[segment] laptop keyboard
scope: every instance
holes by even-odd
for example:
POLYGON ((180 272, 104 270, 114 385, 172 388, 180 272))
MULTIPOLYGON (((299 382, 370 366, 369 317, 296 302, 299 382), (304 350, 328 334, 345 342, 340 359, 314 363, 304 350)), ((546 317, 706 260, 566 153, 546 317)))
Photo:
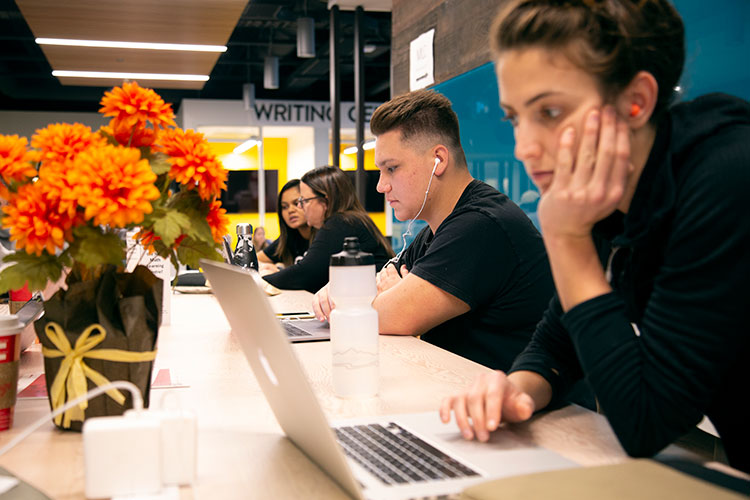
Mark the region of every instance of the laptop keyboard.
POLYGON ((386 425, 374 424, 334 428, 338 440, 346 454, 369 472, 377 477, 385 484, 392 485, 443 479, 452 479, 478 475, 478 473, 455 459, 435 448, 393 422, 386 425))
POLYGON ((282 321, 282 323, 288 336, 292 337, 311 336, 312 334, 300 328, 288 321, 282 321))

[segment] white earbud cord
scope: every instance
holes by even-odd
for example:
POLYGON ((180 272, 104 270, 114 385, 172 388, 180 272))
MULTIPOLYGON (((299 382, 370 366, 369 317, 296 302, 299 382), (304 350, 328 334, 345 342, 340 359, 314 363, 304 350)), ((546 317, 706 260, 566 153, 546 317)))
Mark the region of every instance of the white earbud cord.
POLYGON ((440 161, 437 157, 432 171, 421 207, 415 216, 409 220, 406 231, 402 235, 402 248, 396 256, 387 261, 383 268, 390 264, 397 266, 400 258, 406 248, 406 240, 407 236, 411 236, 411 231, 413 224, 421 214, 426 204, 426 202, 431 185, 437 165, 440 161))

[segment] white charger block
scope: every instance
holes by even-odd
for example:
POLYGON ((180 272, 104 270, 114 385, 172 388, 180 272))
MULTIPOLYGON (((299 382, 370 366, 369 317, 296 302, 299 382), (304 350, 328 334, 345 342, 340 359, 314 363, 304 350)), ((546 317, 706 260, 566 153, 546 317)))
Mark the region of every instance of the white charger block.
POLYGON ((86 420, 83 427, 85 475, 85 494, 87 498, 98 498, 129 495, 158 493, 162 490, 161 449, 161 420, 147 412, 132 412, 127 416, 95 417, 86 420))
POLYGON ((197 426, 195 416, 192 412, 180 410, 154 410, 159 416, 161 427, 162 473, 162 480, 164 485, 189 485, 193 483, 196 473, 197 426))

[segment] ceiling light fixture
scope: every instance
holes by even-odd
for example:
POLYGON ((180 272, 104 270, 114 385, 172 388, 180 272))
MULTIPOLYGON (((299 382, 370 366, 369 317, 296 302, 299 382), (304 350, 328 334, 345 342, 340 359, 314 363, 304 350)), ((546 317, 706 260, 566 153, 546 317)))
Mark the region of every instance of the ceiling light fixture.
POLYGON ((209 81, 209 75, 177 74, 138 73, 120 72, 81 71, 57 70, 53 70, 52 75, 56 77, 91 78, 128 80, 132 79, 145 80, 193 81, 209 81))
POLYGON ((40 45, 51 45, 74 46, 87 47, 110 48, 139 49, 152 50, 179 51, 208 52, 226 52, 227 46, 215 45, 181 44, 163 43, 152 43, 112 41, 48 38, 35 38, 36 43, 40 45))
POLYGON ((358 149, 357 146, 351 146, 349 147, 348 147, 343 150, 343 154, 344 154, 348 155, 357 153, 358 149))
POLYGON ((263 85, 264 89, 279 89, 279 59, 275 56, 266 56, 264 62, 264 83, 263 85))
POLYGON ((304 7, 304 16, 297 19, 297 57, 302 58, 314 58, 316 54, 315 47, 315 20, 307 15, 307 1, 305 0, 304 7))

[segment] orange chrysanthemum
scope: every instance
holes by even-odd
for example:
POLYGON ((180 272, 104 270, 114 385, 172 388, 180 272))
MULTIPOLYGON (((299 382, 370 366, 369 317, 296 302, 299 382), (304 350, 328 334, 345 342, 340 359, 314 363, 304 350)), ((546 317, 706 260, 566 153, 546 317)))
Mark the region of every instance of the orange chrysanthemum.
POLYGON ((184 131, 178 128, 165 130, 159 139, 159 149, 169 156, 168 160, 171 166, 169 176, 190 189, 197 188, 200 197, 204 200, 209 200, 219 195, 221 190, 226 188, 227 172, 210 149, 202 134, 190 130, 184 131))
POLYGON ((176 126, 174 115, 171 104, 166 103, 157 93, 150 89, 140 87, 136 82, 126 82, 120 87, 115 87, 110 91, 106 92, 100 103, 102 107, 99 111, 105 116, 113 118, 111 126, 115 130, 119 128, 131 130, 138 124, 150 123, 154 128, 169 126, 176 126))
MULTIPOLYGON (((145 248, 150 255, 156 252, 154 245, 155 242, 161 240, 162 238, 154 233, 154 231, 150 229, 146 230, 142 229, 133 236, 134 240, 145 248)), ((173 248, 177 249, 182 241, 188 236, 186 234, 182 234, 174 240, 173 248)))
POLYGON ((3 219, 3 226, 10 229, 10 239, 16 242, 17 249, 23 249, 28 253, 40 256, 45 249, 49 255, 64 247, 66 241, 72 241, 72 229, 77 219, 68 217, 66 213, 60 213, 54 200, 48 199, 40 187, 40 182, 23 185, 13 197, 10 204, 2 208, 6 215, 3 219))
POLYGON ((160 193, 154 184, 156 177, 152 171, 147 160, 140 158, 140 152, 136 149, 109 145, 105 147, 88 150, 77 157, 74 163, 74 167, 69 173, 69 181, 75 186, 79 205, 85 208, 85 220, 92 220, 97 225, 110 225, 116 227, 124 227, 128 224, 142 222, 146 213, 151 213, 152 209, 151 201, 159 198, 160 193))
POLYGON ((21 182, 37 175, 37 171, 31 164, 34 158, 34 154, 27 149, 28 142, 26 138, 15 135, 9 136, 0 134, 0 177, 2 181, 0 184, 0 197, 7 198, 8 194, 6 186, 14 182, 21 182))
POLYGON ((207 217, 207 221, 211 230, 212 236, 217 243, 221 242, 224 235, 227 234, 229 225, 229 218, 226 216, 227 210, 221 207, 221 200, 215 200, 211 203, 207 217))
POLYGON ((146 127, 145 123, 138 123, 136 126, 129 128, 117 124, 113 118, 108 127, 102 127, 102 131, 113 137, 118 143, 124 146, 135 147, 149 147, 157 140, 159 129, 150 128, 146 127))
POLYGON ((68 164, 56 162, 45 164, 39 171, 39 187, 45 195, 47 199, 54 201, 57 207, 58 213, 67 215, 67 217, 74 218, 78 209, 78 195, 76 186, 72 182, 72 177, 66 174, 70 169, 68 164))
POLYGON ((32 138, 31 145, 39 150, 39 160, 45 163, 68 163, 83 151, 93 147, 101 147, 106 144, 106 140, 98 134, 93 132, 90 127, 78 123, 70 124, 62 124, 56 123, 42 129, 38 129, 32 138))
POLYGON ((161 239, 161 237, 156 235, 152 230, 146 230, 142 229, 133 236, 134 240, 145 248, 149 254, 155 253, 156 251, 154 246, 154 242, 161 239))

